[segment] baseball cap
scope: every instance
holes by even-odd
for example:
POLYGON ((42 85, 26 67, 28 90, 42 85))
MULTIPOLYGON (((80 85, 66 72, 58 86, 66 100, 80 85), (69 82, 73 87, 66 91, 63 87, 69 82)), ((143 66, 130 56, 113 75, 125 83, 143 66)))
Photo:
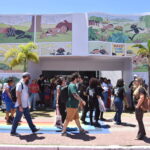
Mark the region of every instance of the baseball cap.
POLYGON ((24 72, 22 75, 22 77, 25 77, 30 76, 32 75, 28 72, 24 72))

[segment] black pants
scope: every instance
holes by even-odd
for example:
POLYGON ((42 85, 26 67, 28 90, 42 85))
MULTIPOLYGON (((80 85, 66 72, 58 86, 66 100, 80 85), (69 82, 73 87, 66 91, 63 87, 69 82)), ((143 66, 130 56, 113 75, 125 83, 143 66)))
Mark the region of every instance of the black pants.
POLYGON ((100 114, 99 104, 97 99, 93 99, 95 100, 89 101, 89 105, 90 117, 90 123, 93 123, 93 112, 95 109, 95 117, 94 117, 96 122, 98 122, 100 114))
POLYGON ((60 114, 62 118, 62 122, 63 124, 66 118, 66 104, 65 103, 61 103, 60 105, 59 103, 59 108, 60 114))
POLYGON ((83 109, 81 119, 84 123, 85 121, 85 120, 87 113, 89 110, 89 109, 87 101, 86 104, 83 109))
POLYGON ((135 111, 136 119, 138 123, 139 128, 137 136, 137 138, 142 138, 146 135, 145 128, 143 122, 143 116, 144 112, 140 109, 136 109, 135 111))

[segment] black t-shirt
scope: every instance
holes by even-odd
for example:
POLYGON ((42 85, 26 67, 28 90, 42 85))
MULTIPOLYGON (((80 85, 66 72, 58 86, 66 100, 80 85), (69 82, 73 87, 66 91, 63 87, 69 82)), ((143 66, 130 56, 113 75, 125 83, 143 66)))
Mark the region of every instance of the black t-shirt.
POLYGON ((40 91, 44 91, 44 80, 38 80, 38 83, 40 91))
POLYGON ((113 89, 113 93, 115 97, 118 97, 123 100, 125 92, 124 87, 116 87, 113 89))
POLYGON ((88 87, 87 90, 87 95, 89 95, 89 98, 93 99, 97 99, 97 96, 100 96, 103 100, 103 93, 102 95, 103 89, 100 87, 92 88, 88 87))

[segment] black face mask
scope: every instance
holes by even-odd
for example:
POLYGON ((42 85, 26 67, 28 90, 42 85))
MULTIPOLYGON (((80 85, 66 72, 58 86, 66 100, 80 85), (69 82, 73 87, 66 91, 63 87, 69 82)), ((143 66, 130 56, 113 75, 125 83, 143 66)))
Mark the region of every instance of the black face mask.
POLYGON ((27 86, 29 84, 29 80, 26 80, 25 83, 27 86))

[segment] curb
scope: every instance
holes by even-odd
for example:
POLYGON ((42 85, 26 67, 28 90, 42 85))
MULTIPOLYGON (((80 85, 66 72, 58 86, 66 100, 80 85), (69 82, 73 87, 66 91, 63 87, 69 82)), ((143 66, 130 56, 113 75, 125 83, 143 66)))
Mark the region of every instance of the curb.
POLYGON ((37 145, 33 146, 27 145, 0 145, 0 150, 119 150, 123 149, 124 150, 128 149, 131 150, 150 150, 150 146, 129 146, 131 147, 127 146, 45 146, 37 145))

